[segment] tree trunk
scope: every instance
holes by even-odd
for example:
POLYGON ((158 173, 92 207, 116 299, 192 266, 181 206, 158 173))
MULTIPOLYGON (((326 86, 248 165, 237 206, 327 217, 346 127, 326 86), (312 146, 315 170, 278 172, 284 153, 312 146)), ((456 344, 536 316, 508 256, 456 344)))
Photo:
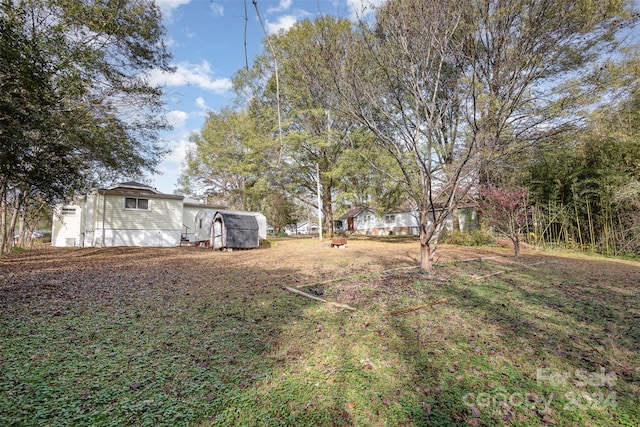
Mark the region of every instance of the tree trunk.
POLYGON ((459 211, 457 207, 452 208, 452 231, 455 232, 461 232, 460 225, 459 211))
POLYGON ((0 257, 4 254, 6 249, 7 233, 6 215, 7 211, 6 194, 6 187, 4 184, 0 190, 0 257))
POLYGON ((7 249, 10 249, 15 246, 16 241, 14 239, 17 221, 22 203, 22 196, 23 195, 19 194, 14 201, 14 204, 12 208, 13 212, 12 212, 10 224, 9 223, 7 234, 9 238, 8 241, 8 245, 7 249))
POLYGON ((19 211, 18 224, 18 246, 23 248, 27 246, 29 238, 27 237, 26 220, 26 209, 22 209, 19 211))
POLYGON ((323 191, 321 196, 322 200, 322 205, 323 223, 318 225, 324 228, 322 229, 325 230, 328 237, 333 237, 333 214, 332 205, 331 188, 326 188, 330 186, 323 186, 323 191))
POLYGON ((422 209, 420 215, 420 238, 421 252, 420 269, 427 271, 432 271, 433 267, 431 260, 432 254, 429 238, 428 227, 428 210, 422 209))
POLYGON ((433 271, 433 266, 431 260, 431 248, 429 243, 423 243, 422 238, 421 239, 421 256, 420 269, 427 271, 433 271))
POLYGON ((520 255, 520 242, 519 237, 516 236, 514 240, 513 239, 514 247, 514 252, 516 257, 519 257, 520 255))

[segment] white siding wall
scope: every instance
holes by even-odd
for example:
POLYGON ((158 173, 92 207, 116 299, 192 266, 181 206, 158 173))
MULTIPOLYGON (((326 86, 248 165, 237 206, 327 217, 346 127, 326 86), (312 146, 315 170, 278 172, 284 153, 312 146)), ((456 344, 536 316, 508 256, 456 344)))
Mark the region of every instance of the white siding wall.
POLYGON ((379 235, 400 234, 418 234, 418 221, 414 215, 410 212, 404 212, 387 214, 380 217, 371 212, 363 212, 354 218, 354 232, 358 233, 379 235))
MULTIPOLYGON (((195 219, 197 214, 203 208, 198 206, 183 206, 183 215, 182 224, 187 226, 188 228, 186 231, 189 242, 195 242, 196 223, 195 219)), ((185 232, 184 227, 182 227, 182 232, 185 232)))
POLYGON ((94 246, 156 246, 171 247, 180 245, 183 214, 182 209, 182 199, 170 199, 154 198, 150 196, 136 196, 140 198, 149 198, 149 210, 125 209, 125 195, 107 195, 105 200, 100 195, 96 208, 97 216, 94 246), (104 217, 104 230, 102 229, 103 223, 104 217))
POLYGON ((132 230, 120 230, 106 229, 104 235, 105 247, 118 246, 144 246, 167 247, 174 247, 180 245, 180 232, 167 230, 142 230, 138 229, 132 230))
POLYGON ((97 193, 91 193, 86 196, 85 201, 85 208, 83 211, 83 216, 82 220, 84 232, 82 246, 93 246, 96 238, 95 234, 97 226, 96 220, 97 216, 97 207, 96 205, 101 199, 97 193))
POLYGON ((81 231, 82 207, 78 205, 57 205, 54 209, 52 225, 52 236, 51 245, 55 247, 71 247, 80 246, 82 239, 81 231), (71 209, 74 212, 71 214, 71 209))

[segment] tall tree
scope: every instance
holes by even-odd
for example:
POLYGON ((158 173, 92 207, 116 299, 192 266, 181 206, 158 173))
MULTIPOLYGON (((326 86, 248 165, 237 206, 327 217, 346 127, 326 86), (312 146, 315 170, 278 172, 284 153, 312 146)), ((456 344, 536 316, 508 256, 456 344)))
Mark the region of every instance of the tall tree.
MULTIPOLYGON (((101 0, 91 1, 69 0, 3 0, 0 4, 0 90, 0 139, 2 166, 0 170, 0 193, 4 210, 13 205, 18 210, 23 196, 40 197, 48 201, 60 200, 72 190, 80 188, 89 183, 104 182, 118 174, 134 176, 155 165, 164 150, 157 143, 157 131, 166 126, 158 113, 161 106, 161 89, 148 85, 144 73, 154 68, 169 69, 169 56, 162 42, 164 30, 160 23, 160 13, 154 2, 146 0, 101 0)), ((10 233, 2 223, 3 240, 10 233)))
POLYGON ((347 21, 325 16, 314 21, 304 20, 287 31, 269 36, 267 42, 271 48, 255 60, 251 69, 242 71, 236 81, 242 84, 242 89, 251 96, 252 104, 256 111, 269 112, 275 117, 273 107, 276 103, 276 88, 279 88, 279 104, 282 109, 284 138, 285 144, 277 166, 279 182, 284 182, 290 195, 317 208, 316 198, 318 173, 321 185, 321 198, 324 228, 333 231, 333 204, 340 181, 335 172, 338 168, 354 124, 336 109, 336 94, 332 91, 331 74, 320 53, 319 48, 330 49, 341 48, 340 43, 351 30, 351 24, 347 21), (279 86, 275 81, 274 63, 279 64, 279 86), (318 41, 329 39, 334 42, 329 46, 318 41), (270 55, 277 55, 277 61, 270 61, 270 55))
POLYGON ((445 219, 465 192, 464 185, 470 178, 476 149, 474 140, 458 133, 458 115, 467 86, 458 63, 461 57, 463 45, 458 34, 461 30, 462 16, 461 3, 450 1, 423 2, 416 0, 388 1, 377 13, 375 27, 362 24, 360 37, 352 39, 346 48, 350 60, 333 69, 335 81, 340 94, 340 108, 368 129, 375 137, 374 141, 394 159, 403 179, 399 183, 406 196, 414 202, 419 216, 421 253, 421 267, 430 271, 439 233, 442 231, 445 219))
POLYGON ((499 182, 503 175, 502 168, 508 165, 514 154, 549 136, 572 129, 581 116, 578 112, 600 99, 601 88, 593 85, 592 69, 598 70, 608 54, 617 49, 622 41, 618 34, 635 23, 636 17, 630 0, 571 0, 560 2, 549 0, 491 0, 468 2, 464 9, 465 65, 473 90, 467 115, 468 122, 487 162, 480 169, 479 183, 499 182), (591 79, 581 79, 587 74, 591 79))
POLYGON ((267 145, 262 134, 258 132, 259 127, 254 116, 246 110, 238 111, 224 109, 219 112, 210 112, 201 131, 190 136, 194 148, 187 152, 185 163, 186 167, 181 176, 181 183, 187 193, 204 195, 222 202, 235 209, 262 209, 260 205, 268 193, 269 166, 277 152, 276 144, 267 145))
POLYGON ((455 210, 458 200, 479 176, 481 182, 490 181, 490 169, 500 160, 549 135, 561 131, 565 125, 576 119, 576 106, 591 101, 586 86, 576 86, 575 77, 598 61, 602 53, 613 51, 619 43, 615 35, 635 21, 628 2, 614 0, 605 2, 578 0, 559 3, 545 0, 498 0, 466 2, 455 0, 425 2, 414 0, 390 0, 377 10, 375 26, 361 24, 361 37, 349 45, 349 61, 334 69, 335 80, 341 95, 341 107, 373 132, 378 143, 394 157, 403 174, 405 192, 415 203, 420 214, 422 267, 428 269, 444 219, 455 210))

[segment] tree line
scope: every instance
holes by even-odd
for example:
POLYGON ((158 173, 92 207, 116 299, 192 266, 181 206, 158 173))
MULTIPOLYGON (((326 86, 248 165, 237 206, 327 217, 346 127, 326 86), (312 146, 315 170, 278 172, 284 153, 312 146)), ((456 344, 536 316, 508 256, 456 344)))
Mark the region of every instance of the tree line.
POLYGON ((390 0, 375 10, 375 19, 354 22, 330 16, 299 22, 291 29, 267 37, 264 52, 234 77, 237 101, 226 110, 211 112, 201 132, 194 134, 181 181, 184 191, 221 199, 237 208, 263 210, 276 228, 295 218, 295 199, 317 208, 315 194, 319 177, 324 228, 331 232, 334 211, 356 206, 378 206, 383 211, 408 200, 417 208, 420 226, 421 267, 429 270, 446 217, 454 214, 459 203, 475 199, 489 216, 488 201, 499 204, 506 194, 520 199, 507 210, 525 209, 525 214, 514 215, 511 230, 496 225, 497 230, 550 243, 561 240, 587 248, 633 248, 638 239, 637 216, 633 208, 639 199, 637 180, 638 145, 633 117, 637 110, 633 93, 638 73, 625 71, 636 56, 628 50, 624 35, 633 29, 638 18, 631 2, 515 0, 504 1, 390 0))

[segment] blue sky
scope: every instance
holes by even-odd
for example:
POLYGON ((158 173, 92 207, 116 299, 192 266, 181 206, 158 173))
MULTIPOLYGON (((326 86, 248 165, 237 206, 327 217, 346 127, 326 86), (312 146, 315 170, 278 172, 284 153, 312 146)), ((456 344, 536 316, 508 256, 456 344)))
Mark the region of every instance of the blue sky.
MULTIPOLYGON (((173 126, 173 130, 162 135, 162 141, 171 151, 159 166, 160 174, 148 177, 151 184, 162 192, 173 194, 189 142, 189 134, 201 130, 207 113, 230 105, 233 99, 231 80, 235 72, 245 66, 245 0, 155 0, 163 13, 164 24, 167 30, 166 41, 173 56, 172 65, 177 69, 172 75, 152 71, 149 75, 151 82, 165 86, 167 118, 173 126)), ((367 6, 382 4, 385 0, 258 0, 258 7, 267 31, 271 33, 288 29, 298 21, 324 14, 329 14, 354 19, 371 8, 367 6)), ((264 33, 258 19, 252 0, 246 0, 247 20, 246 47, 250 65, 253 57, 262 52, 264 33)))

